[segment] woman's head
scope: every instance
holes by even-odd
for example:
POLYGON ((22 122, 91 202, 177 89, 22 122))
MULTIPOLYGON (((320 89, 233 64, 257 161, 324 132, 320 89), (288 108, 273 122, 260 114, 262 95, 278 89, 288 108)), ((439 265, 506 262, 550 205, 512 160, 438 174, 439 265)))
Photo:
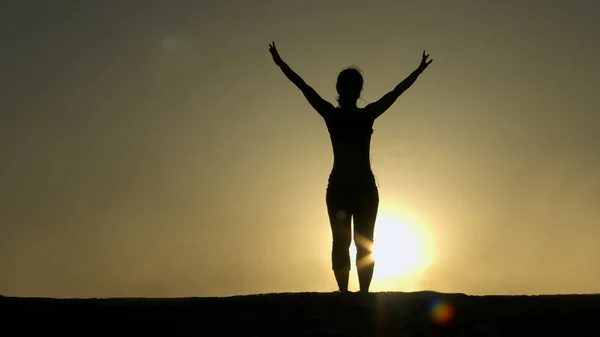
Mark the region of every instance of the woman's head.
POLYGON ((336 86, 337 92, 339 96, 338 100, 341 104, 342 101, 347 102, 356 102, 360 97, 363 87, 363 78, 361 73, 359 69, 355 67, 350 67, 341 71, 338 76, 336 86))

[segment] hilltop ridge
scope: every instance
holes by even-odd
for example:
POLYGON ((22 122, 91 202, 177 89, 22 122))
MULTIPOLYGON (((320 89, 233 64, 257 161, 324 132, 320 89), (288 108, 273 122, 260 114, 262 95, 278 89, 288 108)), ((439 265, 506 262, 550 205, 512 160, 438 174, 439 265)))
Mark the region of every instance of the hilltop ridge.
POLYGON ((600 294, 560 295, 479 296, 422 291, 413 293, 387 292, 365 294, 311 293, 282 293, 247 295, 225 297, 70 299, 0 297, 0 309, 5 329, 13 326, 21 332, 120 332, 166 332, 172 335, 195 332, 201 335, 271 336, 594 336, 597 332, 597 320, 600 316, 600 294))

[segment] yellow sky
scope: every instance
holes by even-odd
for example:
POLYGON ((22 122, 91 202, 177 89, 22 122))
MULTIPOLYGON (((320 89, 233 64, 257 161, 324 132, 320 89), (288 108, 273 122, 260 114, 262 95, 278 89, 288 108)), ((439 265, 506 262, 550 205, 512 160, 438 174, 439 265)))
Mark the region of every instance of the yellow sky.
POLYGON ((374 126, 371 162, 379 184, 382 216, 377 228, 382 254, 372 290, 431 290, 478 294, 600 292, 600 174, 600 103, 596 90, 600 75, 595 64, 599 56, 597 3, 593 1, 424 1, 151 1, 140 2, 64 2, 31 7, 14 0, 0 4, 0 36, 3 40, 0 115, 0 294, 22 296, 87 297, 98 296, 218 296, 264 292, 331 291, 337 289, 330 268, 330 231, 326 213, 324 193, 333 158, 325 124, 271 61, 267 44, 274 39, 284 60, 324 97, 334 103, 336 73, 350 65, 361 67, 365 79, 364 100, 372 103, 417 67, 424 48, 435 62, 374 126), (426 261, 401 275, 412 261, 426 261))

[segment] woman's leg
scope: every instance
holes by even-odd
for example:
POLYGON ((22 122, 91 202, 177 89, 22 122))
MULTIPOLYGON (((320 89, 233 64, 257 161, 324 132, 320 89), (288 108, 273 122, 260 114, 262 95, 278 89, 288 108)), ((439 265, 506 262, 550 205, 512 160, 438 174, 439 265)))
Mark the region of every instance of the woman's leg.
POLYGON ((373 274, 375 261, 372 256, 372 249, 374 237, 374 231, 379 202, 379 196, 376 184, 368 184, 356 191, 356 205, 354 211, 354 239, 357 252, 356 259, 356 263, 360 288, 360 292, 368 292, 373 274))
POLYGON ((351 268, 349 250, 351 243, 352 236, 351 229, 351 216, 348 205, 347 198, 347 191, 340 187, 330 185, 327 189, 326 200, 329 218, 333 237, 332 250, 332 267, 340 292, 348 292, 349 273, 351 268))

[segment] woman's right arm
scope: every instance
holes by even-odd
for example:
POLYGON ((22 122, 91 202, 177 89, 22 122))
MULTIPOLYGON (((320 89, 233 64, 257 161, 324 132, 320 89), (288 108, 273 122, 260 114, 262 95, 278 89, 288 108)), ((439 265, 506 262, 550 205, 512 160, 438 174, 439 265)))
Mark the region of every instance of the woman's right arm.
POLYGON ((379 99, 379 100, 368 105, 364 108, 374 119, 378 117, 390 108, 399 97, 403 93, 414 84, 414 83, 423 71, 434 61, 428 57, 430 56, 423 51, 422 59, 419 67, 415 70, 392 90, 379 99))
POLYGON ((325 100, 294 71, 282 60, 277 50, 274 41, 268 46, 276 65, 280 67, 285 76, 302 92, 309 103, 320 115, 324 117, 334 108, 333 105, 325 100))

